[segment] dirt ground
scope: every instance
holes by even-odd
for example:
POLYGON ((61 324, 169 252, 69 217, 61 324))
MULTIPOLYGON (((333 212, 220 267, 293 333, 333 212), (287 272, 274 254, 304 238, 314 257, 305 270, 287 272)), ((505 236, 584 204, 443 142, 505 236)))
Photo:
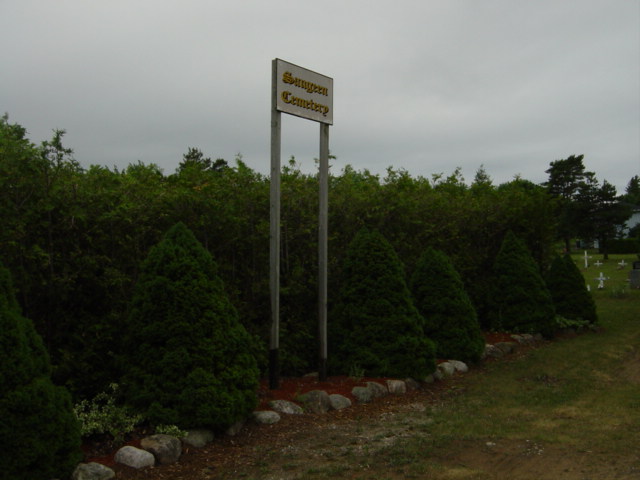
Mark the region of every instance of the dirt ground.
MULTIPOLYGON (((402 395, 385 397, 369 404, 355 404, 349 408, 324 414, 281 415, 281 421, 272 425, 259 425, 249 421, 235 437, 223 436, 201 449, 190 447, 184 449, 180 461, 174 465, 158 466, 139 471, 119 464, 108 465, 117 473, 116 478, 128 480, 149 479, 155 480, 166 479, 189 480, 239 478, 262 478, 257 471, 261 469, 265 455, 274 456, 278 452, 282 452, 281 464, 290 464, 293 457, 303 457, 305 451, 318 460, 318 445, 333 443, 340 438, 367 443, 367 438, 377 434, 377 429, 362 426, 362 419, 375 423, 381 418, 391 419, 396 411, 424 410, 426 405, 445 401, 450 387, 442 383, 402 395), (325 441, 322 437, 328 437, 331 441, 325 441)), ((346 383, 341 378, 341 386, 346 388, 346 383)), ((298 478, 294 476, 274 478, 298 478)), ((270 464, 276 471, 275 464, 270 464)))
MULTIPOLYGON (((404 436, 414 436, 425 428, 425 411, 434 406, 446 409, 453 396, 463 395, 465 382, 474 375, 486 375, 484 367, 475 367, 472 371, 403 395, 385 397, 370 404, 359 404, 343 410, 322 414, 282 415, 282 421, 273 425, 259 425, 249 421, 236 436, 222 436, 202 449, 187 447, 178 463, 139 470, 117 464, 110 465, 119 480, 174 480, 272 479, 335 478, 370 479, 431 478, 435 479, 586 480, 640 479, 640 451, 634 459, 593 451, 577 451, 561 445, 546 445, 527 440, 522 441, 491 439, 479 441, 455 440, 445 449, 429 449, 428 454, 436 467, 428 470, 411 470, 411 455, 421 455, 421 452, 391 453, 400 462, 404 462, 403 468, 394 468, 384 459, 380 465, 371 464, 373 459, 389 455, 404 436)), ((346 379, 335 380, 334 392, 350 388, 346 379)), ((300 379, 291 379, 283 391, 300 389, 300 379)), ((631 378, 640 378, 640 362, 637 363, 631 378)), ((262 392, 264 398, 272 393, 262 392)), ((518 355, 527 354, 522 349, 518 355)))

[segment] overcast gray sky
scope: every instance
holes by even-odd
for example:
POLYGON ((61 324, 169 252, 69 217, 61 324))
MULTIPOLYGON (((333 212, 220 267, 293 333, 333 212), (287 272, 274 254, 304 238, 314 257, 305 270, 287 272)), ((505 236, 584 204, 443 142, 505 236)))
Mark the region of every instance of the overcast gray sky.
MULTIPOLYGON (((138 161, 158 164, 167 175, 173 173, 189 147, 198 147, 208 156, 232 161, 239 152, 250 167, 267 175, 269 168, 271 60, 277 57, 334 78, 334 124, 329 131, 333 173, 339 174, 345 164, 383 174, 388 166, 405 169, 414 176, 450 173, 458 166, 469 183, 482 164, 497 185, 518 175, 535 182, 545 182, 550 161, 584 153, 586 168, 616 186, 621 194, 632 175, 640 175, 640 0, 326 0, 322 1, 238 0, 0 0, 0 111, 27 129, 31 140, 37 143, 50 137, 54 128, 66 129, 66 144, 84 167, 94 164, 123 168, 138 161)), ((318 156, 318 123, 283 114, 282 147, 283 163, 293 154, 307 173, 315 169, 313 158, 318 156)))

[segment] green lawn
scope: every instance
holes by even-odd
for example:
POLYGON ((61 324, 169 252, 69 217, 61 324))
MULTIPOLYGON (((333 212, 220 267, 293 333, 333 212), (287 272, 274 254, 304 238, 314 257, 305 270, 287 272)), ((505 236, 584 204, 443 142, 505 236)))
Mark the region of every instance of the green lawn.
MULTIPOLYGON (((610 255, 608 262, 593 254, 592 263, 599 259, 604 264, 584 269, 583 263, 578 263, 596 300, 600 322, 598 332, 587 332, 571 338, 560 338, 522 358, 487 364, 485 373, 469 378, 463 385, 464 393, 445 405, 430 409, 424 419, 422 433, 395 444, 373 460, 385 471, 395 465, 397 474, 418 478, 427 471, 431 478, 503 478, 557 478, 589 478, 571 475, 573 465, 580 465, 584 472, 598 473, 599 478, 640 478, 640 298, 640 290, 630 290, 626 281, 635 255, 610 255), (608 278, 603 290, 598 290, 596 278, 601 272, 608 278), (498 460, 512 470, 504 471, 491 463, 498 460), (529 466, 525 459, 533 456, 537 459, 535 466, 529 466), (468 453, 457 458, 452 452, 463 450, 468 453), (628 265, 620 270, 618 263, 624 258, 628 265)), ((576 263, 584 259, 576 254, 576 263)))

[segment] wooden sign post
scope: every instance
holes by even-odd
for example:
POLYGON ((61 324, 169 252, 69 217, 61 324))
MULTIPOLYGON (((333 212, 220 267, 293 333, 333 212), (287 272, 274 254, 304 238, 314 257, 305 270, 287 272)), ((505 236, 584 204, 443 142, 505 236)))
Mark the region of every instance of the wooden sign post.
POLYGON ((329 127, 333 123, 333 79, 279 59, 273 59, 272 64, 271 150, 270 209, 270 276, 271 320, 269 363, 269 382, 271 390, 279 387, 279 370, 280 262, 280 192, 281 150, 281 112, 320 122, 319 209, 318 250, 319 274, 319 377, 321 381, 326 380, 327 351, 327 293, 328 187, 329 127))

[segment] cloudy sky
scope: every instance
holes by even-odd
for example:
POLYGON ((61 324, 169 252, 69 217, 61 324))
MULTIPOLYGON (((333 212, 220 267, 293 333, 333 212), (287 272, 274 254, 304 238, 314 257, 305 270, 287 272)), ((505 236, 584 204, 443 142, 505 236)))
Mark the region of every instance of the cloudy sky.
MULTIPOLYGON (((50 138, 53 128, 66 129, 66 144, 84 167, 94 164, 123 168, 138 161, 158 164, 167 175, 173 173, 189 147, 198 147, 208 156, 232 161, 238 153, 250 167, 267 175, 269 167, 271 60, 277 57, 334 78, 334 123, 329 133, 333 172, 339 173, 345 164, 383 174, 388 166, 405 169, 413 175, 449 174, 458 166, 469 183, 481 164, 497 184, 517 176, 543 183, 550 161, 584 153, 586 168, 616 186, 621 194, 632 175, 640 175, 640 0, 325 0, 321 2, 282 0, 0 0, 0 112, 26 128, 35 143, 50 138)), ((312 172, 318 152, 319 126, 314 122, 283 114, 282 162, 294 155, 305 171, 312 172)))

